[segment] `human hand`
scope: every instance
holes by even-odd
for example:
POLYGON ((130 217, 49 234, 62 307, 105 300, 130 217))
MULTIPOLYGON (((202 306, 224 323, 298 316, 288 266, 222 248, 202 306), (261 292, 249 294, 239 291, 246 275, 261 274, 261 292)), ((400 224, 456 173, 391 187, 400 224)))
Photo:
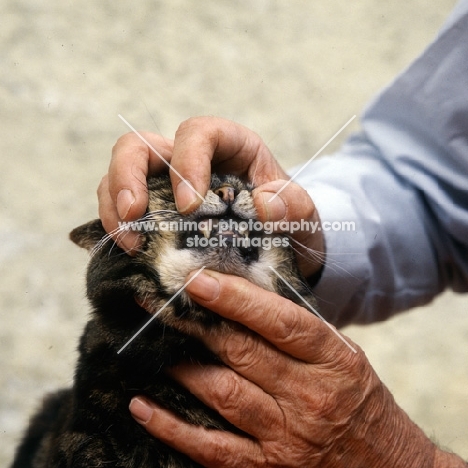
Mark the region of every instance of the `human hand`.
MULTIPOLYGON (((240 125, 224 119, 209 117, 196 117, 183 122, 177 131, 173 141, 151 133, 143 133, 144 138, 171 164, 170 174, 179 213, 188 213, 197 208, 202 201, 196 192, 204 196, 209 186, 211 171, 223 174, 229 173, 245 177, 256 185, 253 195, 258 218, 261 222, 272 221, 285 221, 290 222, 303 220, 320 223, 318 214, 312 201, 307 192, 295 183, 289 183, 281 193, 270 202, 274 194, 284 187, 289 178, 276 161, 265 144, 257 134, 240 125)), ((119 222, 136 220, 144 214, 148 201, 146 177, 168 170, 166 164, 134 133, 128 133, 120 138, 114 147, 108 174, 102 179, 98 191, 100 217, 107 232, 113 233, 119 222)), ((325 251, 322 233, 319 228, 314 234, 304 231, 296 231, 293 236, 299 265, 303 274, 307 277, 317 272, 324 262, 325 251)), ((138 233, 126 230, 125 236, 113 236, 121 247, 130 252, 139 246, 138 233)))
POLYGON ((402 467, 465 466, 456 464, 458 458, 450 463, 433 465, 438 452, 433 444, 396 404, 392 396, 376 375, 362 351, 353 352, 318 318, 290 301, 258 287, 243 279, 210 271, 200 274, 185 289, 195 301, 226 318, 241 323, 246 329, 236 328, 228 333, 199 335, 200 339, 223 360, 227 367, 182 364, 171 370, 171 375, 200 399, 249 436, 245 437, 227 432, 207 429, 187 423, 168 411, 140 397, 133 400, 130 407, 134 417, 154 436, 206 467, 319 467, 323 468, 402 467))

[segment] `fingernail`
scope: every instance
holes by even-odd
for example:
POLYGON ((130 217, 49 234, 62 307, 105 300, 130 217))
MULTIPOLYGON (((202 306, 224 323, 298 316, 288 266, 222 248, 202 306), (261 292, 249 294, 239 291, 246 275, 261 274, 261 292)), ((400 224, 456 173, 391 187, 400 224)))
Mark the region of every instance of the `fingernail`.
POLYGON ((117 200, 117 211, 119 216, 121 220, 125 219, 132 206, 135 202, 135 198, 131 190, 127 189, 123 189, 118 193, 117 200))
POLYGON ((187 212, 193 204, 197 202, 197 196, 195 190, 187 181, 183 180, 176 186, 176 202, 177 210, 182 213, 187 212))
POLYGON ((283 219, 286 215, 286 206, 283 200, 280 196, 275 193, 269 192, 262 192, 257 196, 261 197, 261 198, 265 211, 267 217, 266 221, 278 221, 283 219))
POLYGON ((132 415, 138 422, 142 424, 146 424, 150 420, 153 413, 153 410, 149 404, 140 398, 136 397, 131 400, 129 407, 130 411, 132 415))
POLYGON ((203 300, 207 301, 211 301, 215 299, 219 296, 220 288, 219 281, 215 278, 205 273, 201 273, 188 285, 186 289, 190 294, 195 296, 203 300))

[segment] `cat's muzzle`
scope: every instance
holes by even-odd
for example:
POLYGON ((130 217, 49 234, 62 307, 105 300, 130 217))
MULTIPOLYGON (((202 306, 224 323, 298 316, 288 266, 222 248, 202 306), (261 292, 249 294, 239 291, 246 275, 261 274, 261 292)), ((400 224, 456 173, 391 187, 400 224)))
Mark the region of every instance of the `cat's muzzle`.
POLYGON ((250 261, 258 259, 258 243, 252 241, 261 237, 263 232, 255 230, 253 220, 238 219, 232 218, 211 218, 207 217, 197 220, 197 230, 186 233, 184 241, 184 247, 189 248, 214 248, 219 252, 220 249, 226 249, 226 254, 230 251, 236 251, 246 260, 250 261))

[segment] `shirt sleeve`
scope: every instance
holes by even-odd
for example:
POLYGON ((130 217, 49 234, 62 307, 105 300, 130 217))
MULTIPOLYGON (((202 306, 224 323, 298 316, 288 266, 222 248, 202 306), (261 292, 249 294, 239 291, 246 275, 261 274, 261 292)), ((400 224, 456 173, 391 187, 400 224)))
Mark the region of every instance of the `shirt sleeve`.
POLYGON ((336 155, 318 158, 294 180, 307 189, 320 214, 327 251, 327 258, 321 279, 314 290, 325 318, 338 325, 354 322, 373 322, 409 308, 427 303, 447 287, 462 293, 468 291, 468 0, 461 1, 436 39, 421 56, 370 104, 362 116, 362 131, 349 139, 336 155))

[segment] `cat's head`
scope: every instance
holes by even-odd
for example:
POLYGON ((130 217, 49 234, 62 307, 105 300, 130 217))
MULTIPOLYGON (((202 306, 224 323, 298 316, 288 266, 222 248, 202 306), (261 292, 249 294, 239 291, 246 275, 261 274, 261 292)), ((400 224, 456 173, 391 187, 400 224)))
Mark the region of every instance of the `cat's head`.
MULTIPOLYGON (((138 221, 120 226, 115 236, 122 237, 131 229, 141 233, 143 240, 140 252, 134 257, 127 256, 104 231, 99 219, 72 230, 71 238, 75 243, 90 250, 92 255, 88 271, 88 295, 95 306, 109 295, 130 289, 138 302, 151 312, 155 313, 175 294, 183 287, 189 273, 205 268, 243 277, 267 290, 284 293, 284 287, 275 272, 284 275, 297 287, 299 279, 288 237, 264 231, 262 224, 257 221, 252 196, 252 186, 233 176, 212 176, 210 188, 199 208, 188 216, 177 213, 169 176, 163 175, 148 180, 149 202, 147 213, 138 221)), ((194 312, 187 295, 182 292, 177 300, 160 316, 170 324, 174 318, 193 319, 206 312, 194 312)))

